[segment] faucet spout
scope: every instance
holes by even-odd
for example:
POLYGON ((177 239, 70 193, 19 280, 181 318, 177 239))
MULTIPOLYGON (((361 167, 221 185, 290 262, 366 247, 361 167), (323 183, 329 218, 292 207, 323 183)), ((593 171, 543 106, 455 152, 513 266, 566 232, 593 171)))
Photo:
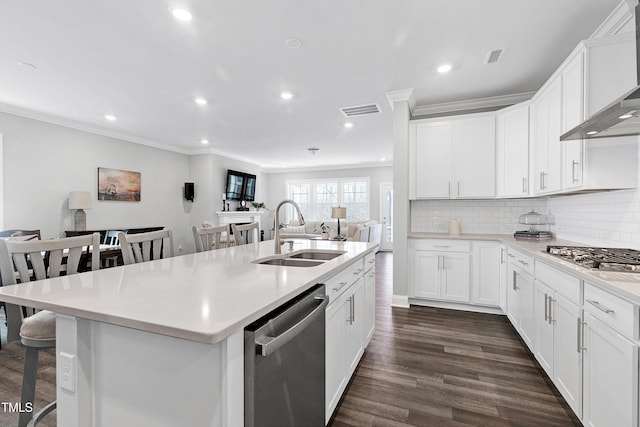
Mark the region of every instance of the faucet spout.
POLYGON ((279 212, 281 207, 285 204, 291 204, 297 210, 298 220, 300 225, 306 224, 302 215, 301 210, 298 204, 294 201, 290 199, 285 199, 278 204, 275 209, 275 225, 274 250, 274 254, 281 254, 281 246, 283 243, 280 239, 279 216, 279 212))

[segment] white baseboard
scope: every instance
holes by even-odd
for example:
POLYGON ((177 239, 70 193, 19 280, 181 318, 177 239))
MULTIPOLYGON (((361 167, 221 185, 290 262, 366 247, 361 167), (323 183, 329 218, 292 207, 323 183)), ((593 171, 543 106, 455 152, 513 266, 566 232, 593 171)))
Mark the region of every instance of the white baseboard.
POLYGON ((413 305, 441 308, 475 312, 482 313, 493 314, 506 315, 500 308, 496 307, 490 307, 467 304, 460 303, 456 303, 441 301, 428 300, 412 298, 409 302, 413 305))
POLYGON ((408 298, 408 296, 404 295, 393 295, 391 305, 392 307, 396 307, 409 308, 410 306, 408 298))

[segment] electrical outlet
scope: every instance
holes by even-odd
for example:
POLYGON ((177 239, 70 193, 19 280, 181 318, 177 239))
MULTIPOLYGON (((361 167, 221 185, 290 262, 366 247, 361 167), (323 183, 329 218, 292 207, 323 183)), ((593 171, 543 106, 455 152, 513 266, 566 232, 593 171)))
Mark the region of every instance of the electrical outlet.
POLYGON ((60 375, 60 384, 59 384, 62 388, 75 393, 76 383, 76 373, 75 356, 64 352, 60 352, 59 356, 60 375))

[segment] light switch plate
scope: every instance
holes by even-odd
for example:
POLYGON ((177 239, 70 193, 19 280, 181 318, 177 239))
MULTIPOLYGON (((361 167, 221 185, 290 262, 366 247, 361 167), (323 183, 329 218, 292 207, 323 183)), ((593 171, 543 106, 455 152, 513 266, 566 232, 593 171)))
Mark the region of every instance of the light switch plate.
POLYGON ((71 392, 75 392, 76 384, 76 371, 75 356, 64 352, 60 352, 59 356, 60 376, 59 380, 60 382, 60 387, 71 392))

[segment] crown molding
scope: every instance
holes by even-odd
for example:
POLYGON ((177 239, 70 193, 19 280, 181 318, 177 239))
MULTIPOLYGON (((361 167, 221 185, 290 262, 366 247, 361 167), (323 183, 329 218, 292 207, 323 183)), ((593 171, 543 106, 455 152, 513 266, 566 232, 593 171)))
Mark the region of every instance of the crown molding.
POLYGON ((413 96, 414 89, 412 88, 410 89, 406 89, 387 92, 386 95, 389 102, 392 110, 394 109, 394 103, 401 101, 407 101, 409 105, 411 111, 415 110, 416 104, 415 100, 413 96))
POLYGON ((393 162, 389 161, 383 162, 374 162, 353 164, 337 165, 328 165, 308 167, 293 167, 289 168, 285 167, 265 167, 261 169, 261 173, 287 173, 300 172, 323 171, 368 168, 391 167, 393 166, 393 162))
POLYGON ((125 141, 139 144, 155 148, 182 154, 189 154, 189 151, 167 144, 133 135, 108 129, 98 126, 88 124, 37 111, 26 109, 12 105, 0 103, 0 112, 40 121, 69 128, 109 137, 125 141))
POLYGON ((528 92, 524 93, 473 99, 469 100, 449 102, 445 103, 418 106, 412 110, 412 116, 417 117, 438 114, 471 110, 494 110, 516 104, 531 99, 536 92, 528 92))
POLYGON ((634 18, 634 9, 638 1, 636 0, 622 0, 589 38, 592 39, 604 37, 610 35, 617 34, 626 23, 634 18))

